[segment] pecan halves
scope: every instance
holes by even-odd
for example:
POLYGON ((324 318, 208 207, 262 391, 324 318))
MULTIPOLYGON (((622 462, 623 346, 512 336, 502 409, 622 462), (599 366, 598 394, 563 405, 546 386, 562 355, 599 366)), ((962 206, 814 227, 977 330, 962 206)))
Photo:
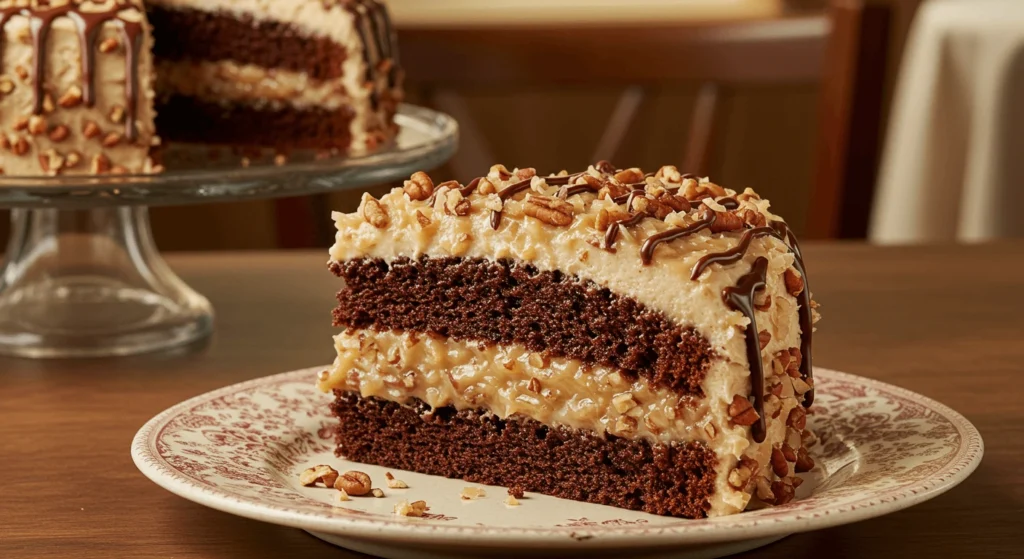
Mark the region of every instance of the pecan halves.
POLYGON ((527 199, 524 208, 524 213, 529 216, 551 225, 563 227, 572 224, 574 217, 574 208, 572 204, 554 197, 535 195, 530 195, 527 199))

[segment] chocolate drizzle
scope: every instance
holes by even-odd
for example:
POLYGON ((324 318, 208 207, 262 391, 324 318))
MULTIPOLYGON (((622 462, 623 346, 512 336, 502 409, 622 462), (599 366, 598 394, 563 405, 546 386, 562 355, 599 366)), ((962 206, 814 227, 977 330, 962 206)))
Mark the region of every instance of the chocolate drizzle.
POLYGON ((620 227, 629 227, 637 225, 644 219, 650 216, 645 212, 638 212, 630 217, 619 220, 609 225, 605 233, 604 245, 605 249, 612 250, 620 231, 620 227))
POLYGON ((82 59, 83 99, 87 106, 94 106, 96 100, 95 81, 95 43, 103 24, 110 22, 118 25, 126 46, 126 104, 125 135, 128 140, 135 140, 137 136, 137 108, 139 96, 138 75, 139 54, 143 37, 142 14, 133 6, 115 4, 104 10, 96 11, 81 11, 81 4, 67 4, 62 6, 33 8, 21 7, 0 8, 0 40, 7 24, 14 15, 21 15, 29 19, 33 52, 33 114, 43 114, 46 94, 44 90, 48 37, 54 22, 58 17, 67 17, 74 22, 78 33, 82 59), (139 21, 126 20, 119 16, 125 11, 131 11, 139 15, 139 21))
POLYGON ((723 289, 723 299, 729 307, 744 314, 749 320, 745 333, 746 350, 751 376, 753 406, 758 415, 758 420, 751 426, 754 440, 758 443, 764 442, 766 435, 766 422, 764 410, 764 372, 754 306, 755 292, 765 289, 768 260, 764 257, 758 257, 754 263, 750 272, 738 279, 737 285, 723 289))
MULTIPOLYGON (((509 186, 498 192, 498 195, 502 202, 506 201, 511 197, 530 188, 533 179, 531 178, 509 186)), ((491 226, 495 231, 499 228, 502 217, 502 210, 492 211, 490 221, 491 226)))
MULTIPOLYGON (((355 19, 354 24, 363 45, 363 62, 366 67, 364 78, 366 82, 373 83, 382 63, 386 61, 392 62, 387 75, 389 88, 395 88, 399 70, 397 57, 396 36, 386 7, 376 0, 352 0, 343 4, 355 19)), ((371 97, 371 102, 375 111, 379 105, 379 100, 375 92, 371 97)))
POLYGON ((482 180, 482 177, 477 177, 468 184, 460 189, 460 192, 463 197, 467 197, 471 195, 475 191, 479 184, 482 180))
POLYGON ((716 263, 725 265, 737 262, 745 255, 753 239, 768 236, 772 236, 779 237, 774 229, 767 227, 760 227, 745 231, 738 244, 730 250, 720 253, 715 253, 704 256, 698 261, 692 270, 691 279, 696 281, 703 272, 712 264, 716 263))
POLYGON ((647 239, 643 244, 641 248, 641 257, 644 265, 650 265, 653 260, 653 253, 660 244, 691 235, 705 229, 712 227, 716 221, 717 217, 714 212, 708 212, 708 215, 701 220, 690 225, 684 228, 674 228, 652 236, 647 239))

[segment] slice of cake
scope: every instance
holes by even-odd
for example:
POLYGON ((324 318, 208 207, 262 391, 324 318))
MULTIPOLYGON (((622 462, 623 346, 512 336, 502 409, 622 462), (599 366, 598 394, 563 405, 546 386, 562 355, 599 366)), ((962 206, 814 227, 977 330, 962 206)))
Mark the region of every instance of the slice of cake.
POLYGON ((319 379, 320 389, 334 392, 333 412, 339 419, 336 452, 352 460, 666 515, 695 518, 740 512, 753 501, 783 505, 802 481, 795 474, 812 469, 805 409, 814 399, 810 349, 814 312, 796 239, 751 189, 740 194, 666 166, 651 175, 602 163, 581 173, 541 177, 532 169, 507 170, 501 165, 466 185, 455 182, 436 184, 423 172, 379 200, 366 195, 357 213, 334 215, 338 230, 329 268, 344 281, 334 319, 345 331, 336 337, 337 360, 319 379))
POLYGON ((336 154, 361 153, 389 143, 397 133, 393 118, 400 98, 402 77, 391 23, 384 4, 374 0, 48 0, 0 0, 0 174, 21 175, 157 173, 160 140, 271 149, 281 152, 308 148, 336 154))

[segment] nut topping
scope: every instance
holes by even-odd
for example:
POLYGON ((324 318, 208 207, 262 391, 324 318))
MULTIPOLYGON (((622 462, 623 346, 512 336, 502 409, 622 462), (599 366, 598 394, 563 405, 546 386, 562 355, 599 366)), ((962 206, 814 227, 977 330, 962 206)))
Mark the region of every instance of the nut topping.
POLYGON ((15 155, 20 156, 27 154, 30 148, 30 144, 24 137, 19 136, 12 142, 11 150, 15 155))
POLYGON ((68 88, 68 89, 58 100, 58 105, 64 108, 72 108, 81 104, 83 100, 83 92, 81 88, 75 84, 68 88))
POLYGON ((111 148, 116 146, 121 143, 123 138, 121 134, 116 132, 110 132, 103 137, 102 144, 104 147, 111 148))
POLYGON ((101 174, 109 172, 111 168, 111 162, 104 154, 98 154, 93 159, 91 165, 91 170, 92 174, 101 174))
POLYGON ((715 212, 716 216, 715 222, 711 227, 712 234, 714 233, 738 231, 744 228, 744 220, 735 213, 727 211, 728 212, 715 212))
POLYGON ((484 489, 472 487, 464 487, 459 495, 462 500, 474 500, 482 498, 486 496, 486 493, 484 489))
POLYGON ((780 448, 787 462, 797 462, 797 455, 795 451, 787 443, 783 443, 780 448))
POLYGON ((431 178, 425 173, 421 171, 413 174, 409 180, 405 181, 404 186, 405 193, 414 201, 423 201, 428 199, 433 195, 434 189, 434 184, 431 178))
POLYGON ((385 472, 386 483, 387 487, 391 489, 406 489, 409 487, 406 482, 395 478, 390 472, 385 472))
POLYGON ((69 136, 70 132, 67 126, 62 124, 57 126, 51 130, 49 134, 49 138, 54 142, 58 143, 64 141, 69 136))
POLYGON ((535 195, 530 195, 526 200, 524 209, 524 213, 529 216, 551 225, 564 227, 572 224, 574 215, 574 208, 572 204, 554 197, 535 195))
POLYGON ((794 297, 798 296, 803 292, 804 286, 804 280, 794 269, 790 268, 785 271, 784 278, 785 285, 788 293, 794 297))
POLYGON ((780 448, 773 448, 771 455, 771 463, 772 469, 776 476, 782 478, 789 475, 789 467, 785 456, 780 448))
POLYGON ((337 471, 326 465, 318 465, 303 471, 300 475, 300 483, 304 486, 313 486, 318 483, 322 483, 327 487, 331 487, 337 476, 337 471))
POLYGON ((41 135, 47 132, 47 123, 45 118, 39 115, 32 115, 28 120, 28 124, 27 128, 30 134, 35 135, 41 135))
POLYGON ((390 221, 388 215, 381 203, 371 196, 365 195, 361 209, 361 214, 366 221, 378 229, 382 229, 387 227, 390 221))
POLYGON ((125 108, 119 105, 114 105, 111 109, 108 117, 110 121, 116 124, 123 124, 125 117, 125 108))
POLYGON ((771 489, 775 497, 773 505, 780 506, 789 503, 795 496, 795 492, 794 487, 783 480, 772 482, 771 489))
POLYGON ((107 38, 99 44, 98 50, 102 53, 107 54, 117 50, 120 44, 116 38, 107 38))
POLYGON ((815 462, 810 456, 806 448, 802 447, 797 451, 795 463, 795 473, 802 473, 811 471, 815 466, 815 462))
POLYGON ((335 489, 343 490, 348 494, 352 496, 362 496, 371 492, 372 482, 370 476, 363 472, 359 471, 348 471, 338 476, 333 485, 335 489))
POLYGON ((771 334, 766 330, 762 330, 758 335, 759 344, 761 350, 764 350, 770 342, 772 338, 771 334))
POLYGON ((806 425, 806 418, 807 414, 805 409, 801 406, 797 406, 792 409, 787 419, 787 425, 801 431, 805 429, 806 425))
POLYGON ((83 124, 82 132, 85 138, 90 139, 94 138, 100 135, 101 131, 98 125, 94 122, 90 120, 86 120, 83 124))
POLYGON ((596 229, 603 232, 607 230, 612 224, 629 218, 630 217, 628 213, 613 210, 609 211, 605 209, 601 209, 598 214, 595 224, 596 229))
POLYGON ((394 506, 394 513, 399 516, 414 517, 422 517, 429 509, 425 501, 421 500, 410 503, 407 501, 401 501, 394 506))
POLYGON ((728 410, 729 415, 732 419, 733 423, 740 426, 748 426, 752 425, 758 421, 759 416, 748 399, 739 395, 735 395, 733 402, 729 405, 728 410))
POLYGON ((644 178, 642 171, 638 168, 631 168, 619 172, 614 175, 615 179, 621 183, 626 184, 632 184, 642 182, 644 178))

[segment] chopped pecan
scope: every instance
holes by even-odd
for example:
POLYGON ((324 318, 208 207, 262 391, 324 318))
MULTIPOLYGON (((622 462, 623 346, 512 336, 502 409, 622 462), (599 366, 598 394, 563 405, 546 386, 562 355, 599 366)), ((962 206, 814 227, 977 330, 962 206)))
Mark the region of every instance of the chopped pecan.
POLYGON ((657 219, 663 219, 675 211, 669 206, 659 200, 644 196, 634 198, 634 209, 653 216, 657 219))
POLYGON ((614 210, 610 211, 606 209, 601 209, 596 219, 595 225, 598 230, 604 232, 613 224, 619 221, 627 219, 631 216, 627 213, 614 210))
POLYGON ((772 300, 771 295, 765 294, 763 298, 759 304, 755 299, 754 306, 755 310, 764 312, 770 309, 772 304, 772 300))
POLYGON ((678 183, 682 180, 680 172, 675 166, 662 166, 656 173, 654 177, 671 183, 678 183))
POLYGON ((726 212, 715 212, 716 216, 715 222, 711 227, 711 231, 714 233, 738 231, 744 228, 744 220, 734 212, 728 211, 726 212))
POLYGON ((688 200, 680 196, 674 195, 666 192, 658 196, 657 200, 662 203, 670 207, 673 211, 680 212, 689 212, 692 208, 692 207, 688 200))
POLYGON ((789 466, 785 456, 780 448, 772 448, 771 459, 770 460, 773 472, 780 478, 786 477, 789 473, 789 466))
POLYGON ((804 289, 804 280, 794 269, 790 268, 785 271, 784 278, 785 285, 788 293, 795 297, 801 294, 804 289))
POLYGON ((537 195, 531 195, 527 199, 524 209, 525 214, 550 225, 559 226, 567 226, 573 223, 574 209, 573 205, 563 200, 553 197, 537 195))
POLYGON ((642 170, 638 168, 630 168, 619 172, 614 175, 615 179, 621 183, 626 184, 633 184, 641 182, 645 179, 642 170))
POLYGON ((814 468, 815 464, 814 460, 811 458, 807 449, 803 447, 797 451, 797 454, 795 464, 795 471, 798 473, 802 473, 810 471, 814 468))
POLYGON ((746 223, 752 227, 765 227, 767 223, 766 217, 761 213, 755 210, 747 208, 739 212, 739 217, 746 223))
POLYGON ((72 108, 81 104, 83 100, 83 90, 77 85, 73 85, 58 98, 57 104, 64 108, 72 108))
POLYGON ((387 227, 389 223, 389 217, 383 206, 373 197, 368 196, 364 199, 361 211, 363 218, 369 223, 378 229, 382 229, 387 227))
POLYGON ((787 425, 801 431, 806 428, 806 418, 807 414, 805 409, 801 406, 798 406, 792 409, 787 419, 787 425))
POLYGON ((737 394, 728 408, 728 412, 730 417, 736 425, 744 426, 748 426, 752 425, 758 421, 759 416, 750 401, 746 398, 737 394))
POLYGON ((417 210, 415 214, 417 221, 420 226, 424 228, 430 226, 432 222, 430 218, 429 218, 424 214, 421 211, 417 210))
POLYGON ((421 171, 412 175, 409 180, 405 181, 403 190, 412 200, 419 201, 423 201, 428 199, 433 195, 434 189, 434 184, 431 178, 425 173, 421 171))
POLYGON ((797 455, 795 450, 786 443, 783 443, 781 447, 781 451, 787 462, 797 462, 797 455))
POLYGON ((772 338, 771 334, 766 330, 762 330, 758 335, 760 349, 764 350, 770 342, 772 338))
POLYGON ((778 506, 786 504, 791 501, 795 496, 795 491, 793 486, 783 480, 772 482, 771 490, 775 497, 774 504, 778 506))
POLYGON ((759 471, 760 467, 757 461, 751 458, 744 456, 739 461, 736 468, 730 472, 728 479, 729 484, 734 488, 740 490, 744 490, 754 478, 759 471))

